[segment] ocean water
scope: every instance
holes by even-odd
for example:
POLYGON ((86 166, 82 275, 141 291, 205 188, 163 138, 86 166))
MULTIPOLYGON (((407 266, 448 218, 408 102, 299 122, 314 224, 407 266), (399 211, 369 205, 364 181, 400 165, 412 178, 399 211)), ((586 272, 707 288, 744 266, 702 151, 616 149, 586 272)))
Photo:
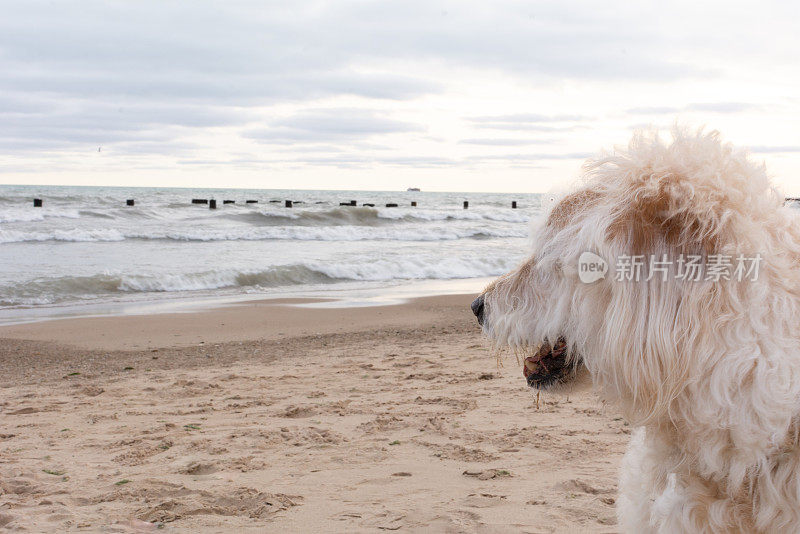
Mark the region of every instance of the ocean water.
POLYGON ((22 186, 0 186, 0 307, 6 320, 25 315, 25 310, 115 302, 130 303, 168 299, 250 296, 279 296, 388 287, 396 287, 417 281, 470 279, 496 276, 516 266, 525 256, 530 221, 550 199, 542 195, 520 194, 278 190, 261 190, 22 186), (190 202, 192 198, 217 199, 217 210, 190 202), (32 198, 43 198, 43 208, 33 208, 32 198), (339 205, 355 199, 359 207, 339 205), (294 200, 293 208, 283 207, 286 199, 294 200), (127 198, 135 199, 135 207, 124 205, 127 198), (386 203, 398 203, 397 208, 385 208, 386 203), (512 200, 518 201, 518 209, 511 209, 512 200), (258 200, 258 204, 245 204, 247 199, 258 200), (361 207, 363 203, 375 203, 375 207, 361 207), (222 204, 230 198, 236 204, 222 204), (470 209, 461 207, 466 199, 470 209))

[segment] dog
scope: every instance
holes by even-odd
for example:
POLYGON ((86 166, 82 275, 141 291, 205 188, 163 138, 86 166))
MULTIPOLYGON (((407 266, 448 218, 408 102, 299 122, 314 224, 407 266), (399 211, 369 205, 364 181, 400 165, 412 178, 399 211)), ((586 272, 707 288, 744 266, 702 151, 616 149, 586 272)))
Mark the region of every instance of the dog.
POLYGON ((584 367, 602 399, 616 406, 635 430, 621 466, 617 512, 620 527, 626 532, 800 532, 800 224, 768 179, 764 165, 753 162, 747 152, 722 142, 719 133, 675 128, 669 141, 650 131, 637 132, 629 145, 589 160, 577 188, 558 202, 535 226, 531 257, 513 271, 492 282, 470 306, 493 345, 523 351, 528 384, 541 389, 567 384, 584 367))

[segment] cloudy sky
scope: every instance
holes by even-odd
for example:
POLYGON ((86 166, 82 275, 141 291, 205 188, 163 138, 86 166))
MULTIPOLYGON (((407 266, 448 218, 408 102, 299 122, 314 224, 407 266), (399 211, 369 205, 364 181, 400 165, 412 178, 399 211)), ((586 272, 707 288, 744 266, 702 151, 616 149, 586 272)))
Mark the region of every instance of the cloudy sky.
POLYGON ((635 128, 649 125, 667 128, 675 122, 721 130, 725 139, 750 149, 787 193, 800 194, 800 10, 789 2, 642 2, 378 1, 188 2, 104 1, 0 2, 0 183, 392 190, 415 186, 428 190, 544 192, 562 187, 575 180, 584 157, 627 141, 635 128))

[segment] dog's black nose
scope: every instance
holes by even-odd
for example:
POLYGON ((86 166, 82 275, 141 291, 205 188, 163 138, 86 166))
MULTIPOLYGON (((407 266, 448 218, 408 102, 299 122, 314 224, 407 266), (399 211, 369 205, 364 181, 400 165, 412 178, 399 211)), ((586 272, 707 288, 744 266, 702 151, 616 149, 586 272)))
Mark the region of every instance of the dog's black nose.
POLYGON ((471 304, 471 309, 478 321, 479 325, 483 325, 484 315, 484 297, 485 296, 481 295, 474 300, 471 304))

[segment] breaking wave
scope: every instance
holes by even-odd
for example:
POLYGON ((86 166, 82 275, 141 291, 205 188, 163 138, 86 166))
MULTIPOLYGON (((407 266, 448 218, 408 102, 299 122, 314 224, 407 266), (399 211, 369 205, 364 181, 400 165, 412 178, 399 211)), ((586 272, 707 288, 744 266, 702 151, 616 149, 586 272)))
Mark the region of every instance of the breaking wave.
POLYGON ((9 208, 0 209, 0 223, 27 222, 42 221, 46 219, 64 218, 73 219, 78 219, 81 215, 80 211, 76 209, 61 209, 39 208, 38 209, 13 207, 9 208))
POLYGON ((189 241, 238 241, 283 240, 308 241, 362 241, 366 240, 427 241, 453 240, 469 238, 477 239, 499 237, 521 238, 527 236, 527 229, 523 226, 505 228, 461 227, 442 225, 408 226, 382 227, 340 226, 315 226, 311 227, 291 226, 221 228, 184 228, 179 230, 125 231, 114 229, 62 229, 47 231, 0 230, 0 243, 14 243, 55 241, 78 242, 107 242, 131 239, 189 241))
POLYGON ((348 281, 385 281, 409 279, 448 279, 493 276, 503 273, 513 266, 513 261, 501 259, 490 261, 479 259, 449 258, 398 258, 380 260, 367 263, 329 263, 313 262, 276 266, 263 270, 223 270, 178 274, 116 274, 106 273, 89 276, 72 276, 39 278, 19 284, 0 286, 0 306, 19 306, 49 304, 76 299, 90 299, 114 294, 211 290, 226 288, 267 288, 314 284, 329 284, 348 281))
POLYGON ((489 211, 471 211, 437 210, 410 208, 341 207, 327 210, 305 210, 257 211, 227 214, 223 217, 256 225, 298 225, 302 226, 333 225, 377 226, 399 222, 474 221, 491 221, 524 223, 530 221, 530 216, 522 211, 503 210, 489 211))

